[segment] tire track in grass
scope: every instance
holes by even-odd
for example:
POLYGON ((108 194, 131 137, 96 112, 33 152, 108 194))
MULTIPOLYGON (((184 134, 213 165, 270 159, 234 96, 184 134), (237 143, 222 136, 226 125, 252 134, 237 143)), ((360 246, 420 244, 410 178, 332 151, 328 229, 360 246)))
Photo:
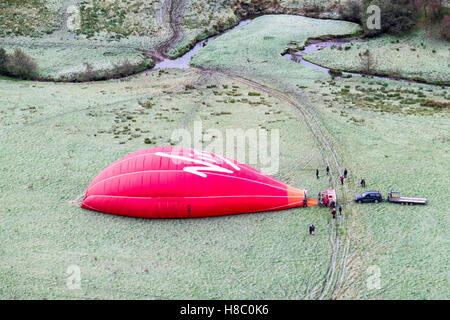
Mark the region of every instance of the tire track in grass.
MULTIPOLYGON (((330 223, 330 241, 332 248, 331 260, 329 269, 323 282, 322 288, 316 288, 316 292, 320 291, 319 299, 333 298, 332 299, 338 298, 346 278, 348 268, 350 264, 349 259, 350 237, 351 226, 344 217, 339 215, 336 222, 330 223), (341 234, 341 229, 344 234, 341 234)), ((304 98, 300 96, 301 104, 295 103, 297 102, 288 96, 300 111, 303 108, 302 114, 307 118, 311 130, 321 146, 323 151, 323 158, 329 166, 337 171, 331 170, 330 175, 330 183, 335 190, 339 184, 339 175, 334 176, 333 172, 343 173, 342 161, 332 145, 330 141, 329 133, 323 129, 320 123, 319 116, 314 108, 312 108, 304 98)), ((349 200, 348 195, 349 192, 348 181, 340 188, 339 201, 345 208, 350 209, 345 211, 352 213, 353 208, 347 206, 349 200)))
MULTIPOLYGON (((322 154, 322 158, 327 165, 330 166, 330 181, 332 188, 336 188, 339 182, 339 177, 335 174, 343 171, 343 167, 337 153, 330 142, 329 133, 323 130, 319 118, 316 111, 311 107, 302 96, 299 103, 287 94, 276 89, 274 89, 250 79, 234 74, 230 74, 215 70, 208 70, 197 68, 192 68, 200 72, 212 74, 219 74, 257 89, 286 102, 297 109, 302 115, 305 123, 312 133, 314 137, 316 145, 322 154)), ((311 287, 311 281, 308 281, 308 291, 305 295, 305 299, 330 299, 339 297, 343 285, 345 281, 350 262, 348 256, 350 245, 350 239, 349 235, 351 227, 343 216, 339 216, 337 222, 330 221, 330 239, 331 250, 329 266, 325 276, 315 286, 311 287), (341 228, 343 229, 345 235, 341 235, 341 228)), ((345 184, 340 190, 340 197, 345 207, 349 208, 350 214, 353 209, 347 206, 347 200, 348 186, 345 184)))
POLYGON ((164 57, 166 57, 170 49, 181 39, 183 31, 182 24, 183 14, 185 7, 185 0, 166 0, 169 1, 168 5, 168 9, 169 25, 172 32, 172 36, 157 47, 156 52, 160 54, 164 57))

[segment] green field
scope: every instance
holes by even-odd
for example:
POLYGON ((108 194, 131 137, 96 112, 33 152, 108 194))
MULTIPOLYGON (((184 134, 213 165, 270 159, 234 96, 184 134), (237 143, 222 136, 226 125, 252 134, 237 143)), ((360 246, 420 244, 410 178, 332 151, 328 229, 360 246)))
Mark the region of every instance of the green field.
MULTIPOLYGON (((448 181, 449 141, 448 131, 450 127, 448 103, 450 96, 447 88, 384 80, 374 80, 362 78, 332 80, 327 74, 295 63, 282 58, 280 54, 291 40, 301 47, 308 37, 315 37, 326 34, 349 34, 356 29, 349 23, 312 20, 305 18, 282 16, 265 16, 238 30, 228 33, 220 37, 194 56, 194 64, 203 68, 210 68, 251 78, 287 93, 319 120, 328 134, 328 138, 341 159, 342 164, 352 172, 347 191, 348 197, 360 192, 359 179, 364 176, 369 181, 368 188, 379 190, 385 195, 391 189, 398 189, 411 196, 426 196, 431 202, 425 207, 404 207, 388 204, 360 206, 349 202, 347 210, 351 212, 346 229, 352 240, 348 278, 338 296, 346 298, 387 298, 432 299, 448 297, 448 261, 447 254, 448 238, 445 231, 449 224, 445 202, 448 181), (381 290, 369 290, 366 282, 370 274, 366 270, 375 265, 381 271, 381 290), (421 105, 426 101, 447 103, 447 108, 435 108, 421 105), (280 25, 284 28, 277 32, 280 25)), ((443 70, 439 77, 449 77, 443 70)))
POLYGON ((379 104, 354 98, 359 91, 354 88, 365 89, 365 97, 374 101, 382 87, 389 92, 400 92, 405 96, 424 91, 432 99, 449 101, 449 90, 425 85, 409 85, 395 81, 362 80, 357 79, 321 82, 309 89, 310 103, 318 111, 324 125, 335 138, 335 146, 339 151, 352 173, 349 179, 351 194, 360 193, 359 179, 364 176, 369 190, 380 190, 385 198, 388 190, 400 190, 405 195, 428 198, 429 204, 425 206, 403 206, 389 203, 361 205, 353 204, 355 225, 352 229, 353 254, 356 260, 355 265, 360 275, 342 296, 347 298, 394 299, 441 299, 450 296, 448 278, 448 250, 449 240, 446 230, 450 222, 445 198, 449 177, 448 171, 450 138, 449 133, 450 123, 448 110, 435 110, 415 104, 402 104, 387 96, 382 104, 390 108, 379 108, 379 104), (375 265, 381 272, 381 290, 368 290, 367 278, 371 275, 365 271, 375 265))
POLYGON ((222 77, 189 71, 171 70, 167 72, 154 72, 127 80, 82 84, 50 84, 1 80, 0 106, 2 182, 0 186, 3 208, 1 217, 2 263, 0 267, 1 297, 6 298, 181 298, 304 298, 320 285, 326 271, 329 252, 329 214, 318 208, 298 209, 281 212, 189 220, 139 220, 86 211, 68 202, 81 196, 92 179, 108 164, 132 151, 158 145, 172 145, 171 137, 174 130, 181 128, 192 130, 196 121, 202 121, 203 129, 254 128, 278 129, 280 133, 280 171, 275 176, 297 187, 308 187, 312 195, 328 186, 328 179, 315 180, 314 168, 323 165, 310 135, 297 110, 263 93, 255 95, 255 89, 222 77), (82 290, 69 290, 66 286, 66 269, 73 263, 81 268, 82 290), (318 231, 315 237, 307 235, 307 226, 314 222, 318 231), (293 140, 302 140, 302 144, 291 145, 293 140), (146 145, 146 137, 153 141, 146 145))
POLYGON ((314 2, 302 0, 283 0, 279 1, 265 0, 241 1, 243 0, 192 0, 185 4, 181 21, 182 36, 174 46, 168 53, 169 56, 176 57, 183 53, 199 40, 201 40, 208 36, 218 34, 234 26, 244 17, 251 16, 251 17, 263 14, 305 14, 316 17, 335 19, 340 18, 336 8, 340 5, 344 6, 348 1, 340 1, 339 4, 334 1, 327 0, 318 2, 314 2))
MULTIPOLYGON (((82 75, 90 65, 92 75, 88 78, 91 80, 106 78, 106 79, 120 76, 117 66, 125 63, 129 64, 128 70, 130 75, 142 71, 154 65, 153 61, 138 51, 133 49, 126 49, 98 47, 68 46, 43 47, 21 46, 21 49, 35 60, 38 66, 37 75, 39 79, 58 81, 76 81, 81 79, 82 75)), ((2 46, 8 53, 12 53, 17 46, 2 46)))
POLYGON ((303 17, 284 15, 266 15, 255 19, 249 24, 237 30, 224 34, 209 44, 192 59, 192 65, 204 68, 216 69, 257 78, 267 84, 280 86, 286 83, 290 86, 303 85, 310 80, 329 78, 327 74, 323 74, 313 69, 296 64, 282 57, 282 54, 291 42, 295 42, 298 46, 302 46, 308 38, 328 35, 339 36, 356 34, 360 31, 360 27, 354 23, 339 21, 314 19, 303 17))
POLYGON ((17 36, 41 36, 45 34, 51 33, 57 29, 59 24, 58 13, 61 6, 61 0, 9 0, 0 2, 0 36, 16 35, 17 36))
POLYGON ((387 35, 359 43, 354 43, 350 45, 344 45, 343 49, 338 47, 332 48, 328 48, 305 55, 305 59, 309 61, 326 67, 345 71, 362 72, 363 68, 359 55, 368 49, 374 57, 374 65, 371 69, 371 74, 388 76, 422 81, 431 83, 442 84, 450 84, 449 73, 450 75, 450 52, 448 42, 436 38, 428 32, 423 31, 415 31, 407 35, 400 37, 396 37, 387 35))
MULTIPOLYGON (((310 37, 357 35, 361 28, 355 23, 284 15, 270 15, 261 17, 208 43, 191 61, 196 68, 156 70, 117 80, 77 83, 59 83, 24 81, 0 77, 0 242, 0 298, 8 299, 439 299, 450 297, 448 278, 449 219, 446 198, 450 178, 448 170, 450 144, 449 87, 360 77, 332 78, 329 74, 292 62, 281 55, 288 46, 302 47, 310 37), (220 137, 226 134, 227 129, 279 131, 279 168, 273 176, 297 188, 306 188, 311 198, 324 189, 335 188, 345 213, 334 222, 328 210, 318 207, 300 208, 283 211, 197 219, 157 220, 136 219, 83 210, 77 205, 91 181, 107 165, 131 152, 149 147, 178 145, 205 149, 224 155, 220 137), (363 191, 358 184, 361 177, 366 179, 368 190, 379 190, 385 196, 389 190, 396 189, 409 196, 428 197, 427 206, 404 206, 383 202, 379 204, 357 204, 352 201, 354 195, 363 191), (81 289, 68 288, 69 268, 74 265, 80 269, 81 289), (189 143, 179 139, 179 129, 186 129, 195 139, 189 143), (338 180, 344 167, 349 170, 349 177, 341 187, 338 180), (307 229, 312 222, 316 227, 316 236, 310 236, 307 229), (327 163, 331 166, 331 177, 323 174, 327 163), (315 177, 315 168, 320 168, 320 180, 315 177), (202 137, 196 141, 199 123, 202 137), (374 270, 379 273, 373 286, 374 270)), ((117 4, 107 1, 91 1, 94 6, 83 13, 91 18, 82 33, 61 29, 40 38, 10 35, 0 39, 0 45, 10 49, 21 46, 40 61, 41 70, 53 78, 81 71, 87 61, 99 70, 107 70, 115 63, 128 59, 138 64, 144 59, 140 51, 154 50, 173 36, 173 30, 167 27, 169 7, 158 7, 154 1, 130 1, 117 4), (98 18, 101 12, 116 12, 121 21, 98 18), (165 23, 160 32, 152 29, 157 24, 152 18, 165 23), (148 25, 139 24, 139 17, 152 20, 148 25), (132 30, 131 34, 117 27, 124 24, 132 30), (127 19, 137 19, 134 27, 130 26, 127 19), (137 14, 124 4, 146 14, 137 14)), ((214 22, 222 12, 232 18, 227 1, 217 2, 214 11, 212 2, 191 1, 175 8, 183 12, 183 31, 179 39, 164 47, 169 52, 181 52, 207 28, 218 29, 214 22), (204 13, 195 21, 195 11, 204 13)), ((439 56, 445 55, 444 45, 428 41, 422 49, 416 48, 421 63, 416 69, 422 76, 448 80, 447 68, 434 69, 430 51, 433 46, 439 56)), ((260 169, 266 169, 265 165, 247 158, 239 160, 260 169)), ((283 6, 304 6, 304 1, 283 1, 283 6)), ((395 46, 385 36, 370 41, 395 46)), ((420 40, 414 38, 400 42, 406 48, 420 40)), ((356 43, 352 49, 339 51, 343 57, 355 50, 356 43)), ((257 145, 247 144, 248 154, 256 150, 257 145)), ((405 67, 394 58, 391 64, 405 67)), ((62 7, 75 3, 63 0, 62 7)))
POLYGON ((269 13, 289 13, 298 14, 306 10, 309 14, 324 17, 337 18, 333 1, 324 1, 321 5, 315 6, 306 1, 297 1, 285 0, 278 2, 255 0, 249 2, 237 0, 204 0, 180 1, 134 0, 120 1, 98 0, 55 0, 49 1, 33 0, 19 1, 15 0, 0 3, 0 47, 17 47, 29 52, 41 65, 39 72, 47 80, 76 80, 70 74, 85 69, 85 61, 92 65, 94 70, 108 78, 116 78, 117 72, 112 72, 111 63, 115 58, 106 59, 100 55, 105 51, 121 51, 120 56, 134 64, 139 60, 136 71, 141 70, 139 53, 157 51, 171 58, 180 56, 191 48, 198 41, 233 27, 246 15, 269 13))

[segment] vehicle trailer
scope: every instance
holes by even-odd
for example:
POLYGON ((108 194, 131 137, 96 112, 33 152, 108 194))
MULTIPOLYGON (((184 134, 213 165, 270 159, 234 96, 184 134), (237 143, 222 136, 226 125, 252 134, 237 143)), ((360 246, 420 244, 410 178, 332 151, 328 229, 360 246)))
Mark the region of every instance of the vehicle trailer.
POLYGON ((387 200, 390 202, 399 203, 403 205, 412 205, 419 204, 424 205, 428 202, 426 198, 419 198, 405 197, 401 197, 399 191, 390 191, 388 194, 387 200))

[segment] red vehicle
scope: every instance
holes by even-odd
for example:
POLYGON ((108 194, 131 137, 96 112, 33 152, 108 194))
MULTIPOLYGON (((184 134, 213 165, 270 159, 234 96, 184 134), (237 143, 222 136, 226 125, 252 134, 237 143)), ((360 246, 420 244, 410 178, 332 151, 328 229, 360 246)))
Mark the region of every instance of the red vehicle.
POLYGON ((333 207, 335 207, 337 202, 336 193, 334 189, 329 189, 319 193, 318 198, 320 208, 321 207, 331 207, 333 203, 334 204, 333 207))

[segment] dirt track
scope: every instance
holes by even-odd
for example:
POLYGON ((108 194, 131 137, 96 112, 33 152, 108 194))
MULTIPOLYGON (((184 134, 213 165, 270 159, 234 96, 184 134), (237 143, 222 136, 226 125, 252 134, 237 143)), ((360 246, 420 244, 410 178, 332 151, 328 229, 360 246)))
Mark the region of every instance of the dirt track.
POLYGON ((235 74, 229 74, 219 71, 194 68, 198 72, 221 75, 255 88, 288 103, 296 108, 301 114, 305 123, 311 131, 316 140, 315 142, 325 163, 330 166, 330 183, 333 188, 337 189, 338 193, 338 197, 346 212, 345 216, 339 216, 335 223, 330 223, 330 227, 329 236, 331 251, 328 270, 323 279, 308 289, 305 299, 335 299, 340 297, 344 290, 344 284, 348 277, 348 271, 351 263, 349 258, 350 238, 349 234, 351 226, 346 220, 352 216, 352 206, 347 205, 349 199, 347 182, 342 188, 338 189, 340 175, 343 171, 344 167, 337 152, 333 147, 331 142, 331 135, 321 126, 320 121, 316 112, 302 96, 299 97, 300 103, 285 93, 262 84, 235 74), (344 230, 342 235, 340 229, 344 230))
POLYGON ((165 57, 167 56, 168 52, 173 46, 176 43, 181 39, 183 32, 182 25, 182 21, 185 4, 185 0, 166 0, 169 1, 168 6, 168 10, 169 24, 172 31, 172 36, 161 44, 156 48, 156 52, 165 57))

